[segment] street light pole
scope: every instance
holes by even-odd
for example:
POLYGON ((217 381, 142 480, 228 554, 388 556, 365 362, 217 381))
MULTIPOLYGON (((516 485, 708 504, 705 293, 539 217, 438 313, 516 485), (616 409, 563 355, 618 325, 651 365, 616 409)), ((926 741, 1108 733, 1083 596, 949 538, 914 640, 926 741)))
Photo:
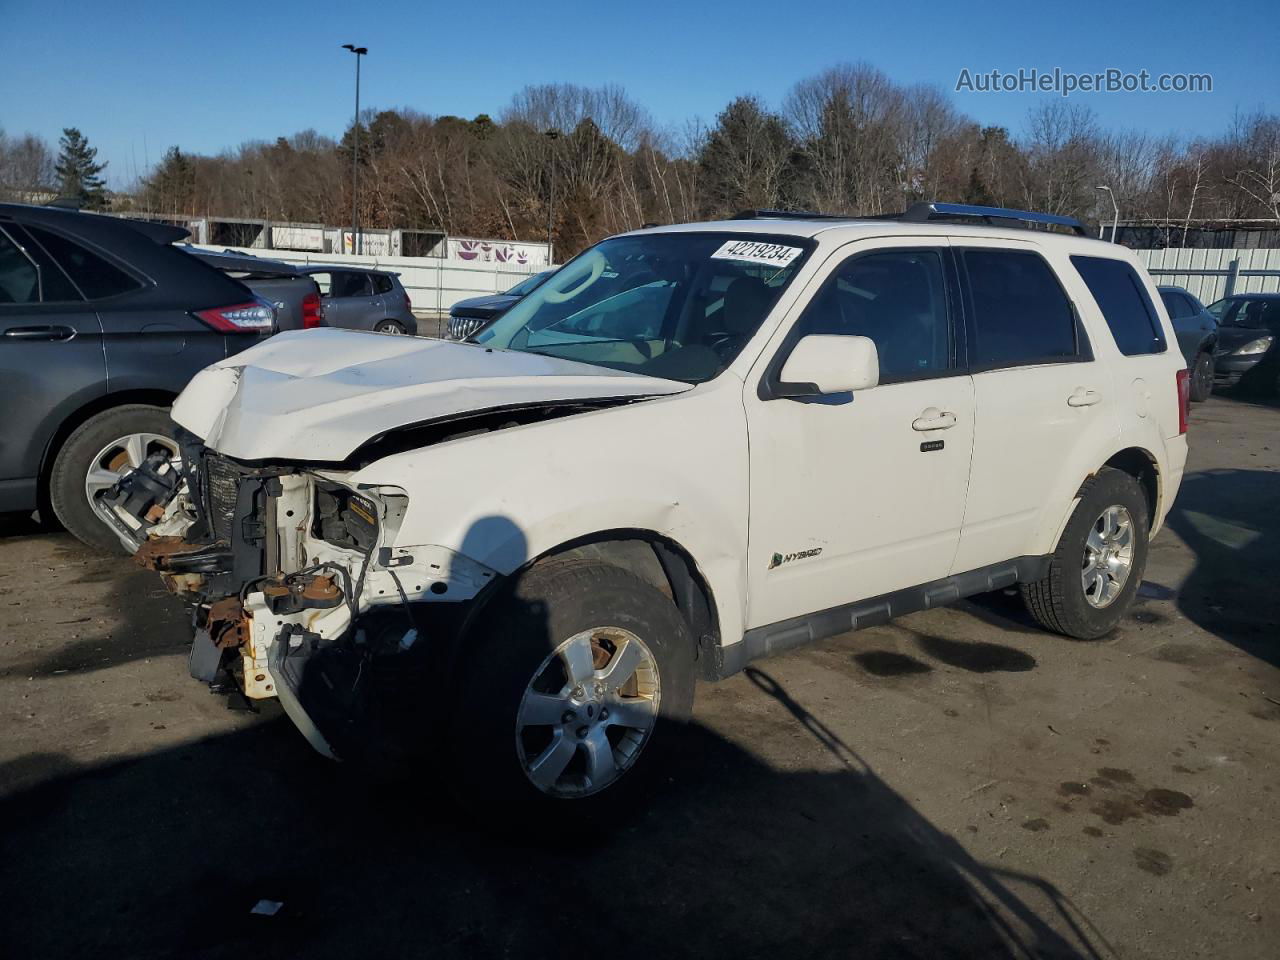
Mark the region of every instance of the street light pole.
POLYGON ((557 152, 555 142, 560 136, 559 131, 552 129, 545 131, 545 135, 552 144, 547 223, 547 243, 548 247, 547 258, 548 266, 553 262, 552 251, 555 193, 556 169, 557 152))
POLYGON ((367 47, 357 47, 351 44, 343 44, 343 48, 353 53, 356 58, 355 109, 355 119, 353 129, 353 163, 352 186, 352 253, 362 253, 362 245, 360 241, 358 210, 358 157, 360 94, 360 58, 368 52, 367 47))
MULTIPOLYGON (((1099 190, 1106 191, 1110 197, 1113 208, 1113 218, 1111 232, 1111 243, 1116 243, 1116 235, 1118 223, 1118 206, 1113 192, 1111 186, 1102 185, 1095 188, 1099 190)), ((1101 224, 1100 229, 1099 238, 1101 239, 1102 233, 1101 224)))

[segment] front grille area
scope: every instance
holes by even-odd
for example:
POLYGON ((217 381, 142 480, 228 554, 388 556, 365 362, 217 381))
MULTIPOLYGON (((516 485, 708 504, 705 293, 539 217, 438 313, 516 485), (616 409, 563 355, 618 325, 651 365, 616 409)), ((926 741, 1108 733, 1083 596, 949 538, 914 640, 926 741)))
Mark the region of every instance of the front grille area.
POLYGON ((203 459, 205 467, 205 484, 207 492, 208 516, 212 533, 215 540, 230 542, 237 497, 239 471, 223 457, 207 451, 203 459))
POLYGON ((451 316, 448 323, 448 339, 455 340, 463 340, 473 335, 489 321, 485 319, 476 317, 465 317, 451 316))

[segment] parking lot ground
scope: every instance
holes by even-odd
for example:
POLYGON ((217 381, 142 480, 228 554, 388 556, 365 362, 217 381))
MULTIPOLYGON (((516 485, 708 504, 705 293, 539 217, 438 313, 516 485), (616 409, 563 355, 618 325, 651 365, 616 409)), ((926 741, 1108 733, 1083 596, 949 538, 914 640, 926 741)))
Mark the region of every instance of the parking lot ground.
POLYGON ((446 764, 409 783, 367 784, 355 770, 317 758, 277 710, 243 713, 186 677, 186 615, 153 575, 8 517, 0 541, 0 939, 11 957, 889 957, 1275 958, 1280 928, 1280 407, 1216 398, 1194 409, 1189 472, 1169 527, 1155 540, 1139 604, 1115 635, 1096 643, 1075 643, 1033 629, 1015 598, 1002 594, 919 614, 779 658, 719 685, 705 685, 668 782, 652 803, 613 826, 558 824, 514 842, 441 799, 446 764), (283 903, 274 917, 250 914, 259 899, 283 903))

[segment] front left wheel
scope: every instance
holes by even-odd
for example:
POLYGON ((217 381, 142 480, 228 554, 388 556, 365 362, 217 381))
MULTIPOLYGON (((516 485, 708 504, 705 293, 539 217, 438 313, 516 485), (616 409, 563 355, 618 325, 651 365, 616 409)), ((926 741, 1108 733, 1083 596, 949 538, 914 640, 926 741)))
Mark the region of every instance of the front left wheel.
POLYGON ((667 596, 622 568, 587 560, 551 560, 529 569, 491 610, 460 651, 456 700, 448 724, 454 792, 466 807, 497 805, 516 814, 571 808, 577 813, 639 796, 691 712, 695 681, 695 644, 686 621, 667 596))

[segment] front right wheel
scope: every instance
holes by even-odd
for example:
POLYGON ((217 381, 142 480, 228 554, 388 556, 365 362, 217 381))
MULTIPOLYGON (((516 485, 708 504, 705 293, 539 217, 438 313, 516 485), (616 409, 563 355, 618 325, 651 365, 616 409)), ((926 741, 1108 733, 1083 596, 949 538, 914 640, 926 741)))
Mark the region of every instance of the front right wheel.
POLYGON ((571 808, 576 812, 607 805, 610 810, 640 794, 691 711, 695 682, 695 645, 688 624, 667 595, 623 569, 593 560, 550 560, 525 571, 503 598, 497 599, 459 651, 455 701, 447 724, 454 792, 467 808, 499 806, 509 814, 571 808))
POLYGON ((1214 386, 1215 366, 1213 355, 1208 352, 1201 352, 1196 358, 1190 372, 1189 397, 1192 402, 1205 402, 1212 394, 1214 386))
POLYGON ((1130 608, 1145 570, 1150 525, 1148 504, 1143 490, 1134 476, 1114 468, 1104 467, 1087 485, 1064 530, 1051 561, 1048 574, 1038 581, 1021 584, 1021 592, 1029 613, 1044 628, 1077 639, 1098 639, 1113 630, 1130 608))

